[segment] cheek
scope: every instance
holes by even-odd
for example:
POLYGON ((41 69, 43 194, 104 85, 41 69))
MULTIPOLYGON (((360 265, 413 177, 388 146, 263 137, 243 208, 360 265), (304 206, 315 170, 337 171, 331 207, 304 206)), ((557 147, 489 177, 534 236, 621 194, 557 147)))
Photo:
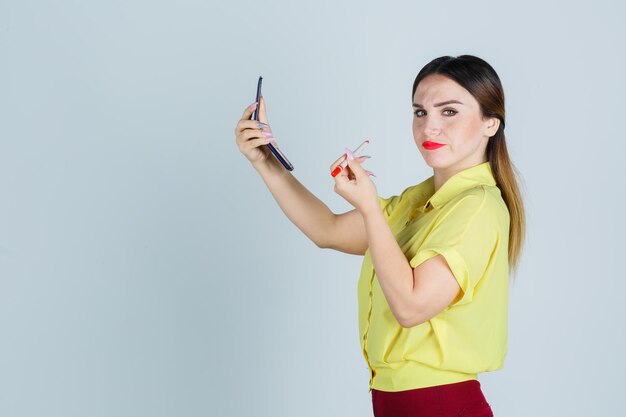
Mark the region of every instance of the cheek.
POLYGON ((469 120, 465 119, 458 119, 451 123, 448 127, 448 132, 455 137, 460 141, 464 143, 472 143, 478 139, 482 138, 481 131, 482 127, 482 123, 473 119, 469 120))
POLYGON ((414 135, 415 137, 418 131, 419 131, 417 122, 415 117, 414 116, 412 123, 412 131, 414 135))
POLYGON ((481 120, 471 119, 473 120, 467 122, 468 127, 468 131, 475 135, 481 130, 482 125, 482 121, 481 120))

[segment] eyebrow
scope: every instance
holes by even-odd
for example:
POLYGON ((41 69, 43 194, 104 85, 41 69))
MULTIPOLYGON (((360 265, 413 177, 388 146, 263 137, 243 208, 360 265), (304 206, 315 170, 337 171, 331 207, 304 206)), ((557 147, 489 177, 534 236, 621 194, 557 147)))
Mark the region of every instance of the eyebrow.
MULTIPOLYGON (((445 105, 454 103, 463 105, 464 104, 457 100, 451 100, 447 101, 434 104, 434 107, 439 107, 445 105)), ((413 107, 424 108, 421 104, 415 103, 413 103, 413 107)))

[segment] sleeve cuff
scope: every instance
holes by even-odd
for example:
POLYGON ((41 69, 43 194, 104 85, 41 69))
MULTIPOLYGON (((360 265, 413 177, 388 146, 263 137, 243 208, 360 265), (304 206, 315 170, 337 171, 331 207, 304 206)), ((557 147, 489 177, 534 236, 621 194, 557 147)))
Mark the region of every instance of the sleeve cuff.
POLYGON ((467 265, 463 258, 455 248, 434 248, 428 248, 420 250, 409 262, 411 267, 415 268, 423 262, 431 258, 440 254, 444 257, 451 271, 459 284, 463 293, 462 297, 452 306, 462 305, 471 302, 473 295, 473 287, 471 287, 467 265))

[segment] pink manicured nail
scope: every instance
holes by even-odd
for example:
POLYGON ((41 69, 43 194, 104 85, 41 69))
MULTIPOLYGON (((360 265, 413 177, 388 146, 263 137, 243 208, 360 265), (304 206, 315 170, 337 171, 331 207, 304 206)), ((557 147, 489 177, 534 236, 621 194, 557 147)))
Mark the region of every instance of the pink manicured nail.
POLYGON ((273 135, 271 134, 273 133, 269 132, 262 131, 261 134, 265 136, 270 137, 273 135))
POLYGON ((365 170, 365 172, 369 175, 376 177, 376 175, 370 171, 369 170, 365 170))
POLYGON ((256 102, 254 102, 248 106, 249 110, 254 110, 254 107, 255 109, 258 103, 256 102))
POLYGON ((351 150, 347 148, 345 148, 345 152, 347 156, 348 160, 354 160, 354 158, 353 154, 351 150))

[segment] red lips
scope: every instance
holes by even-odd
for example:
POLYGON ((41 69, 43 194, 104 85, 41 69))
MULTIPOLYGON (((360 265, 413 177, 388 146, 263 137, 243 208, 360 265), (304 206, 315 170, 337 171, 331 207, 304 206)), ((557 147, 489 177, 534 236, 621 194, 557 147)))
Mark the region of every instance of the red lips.
POLYGON ((446 145, 430 141, 426 141, 422 143, 422 145, 423 147, 428 150, 433 150, 446 145))

